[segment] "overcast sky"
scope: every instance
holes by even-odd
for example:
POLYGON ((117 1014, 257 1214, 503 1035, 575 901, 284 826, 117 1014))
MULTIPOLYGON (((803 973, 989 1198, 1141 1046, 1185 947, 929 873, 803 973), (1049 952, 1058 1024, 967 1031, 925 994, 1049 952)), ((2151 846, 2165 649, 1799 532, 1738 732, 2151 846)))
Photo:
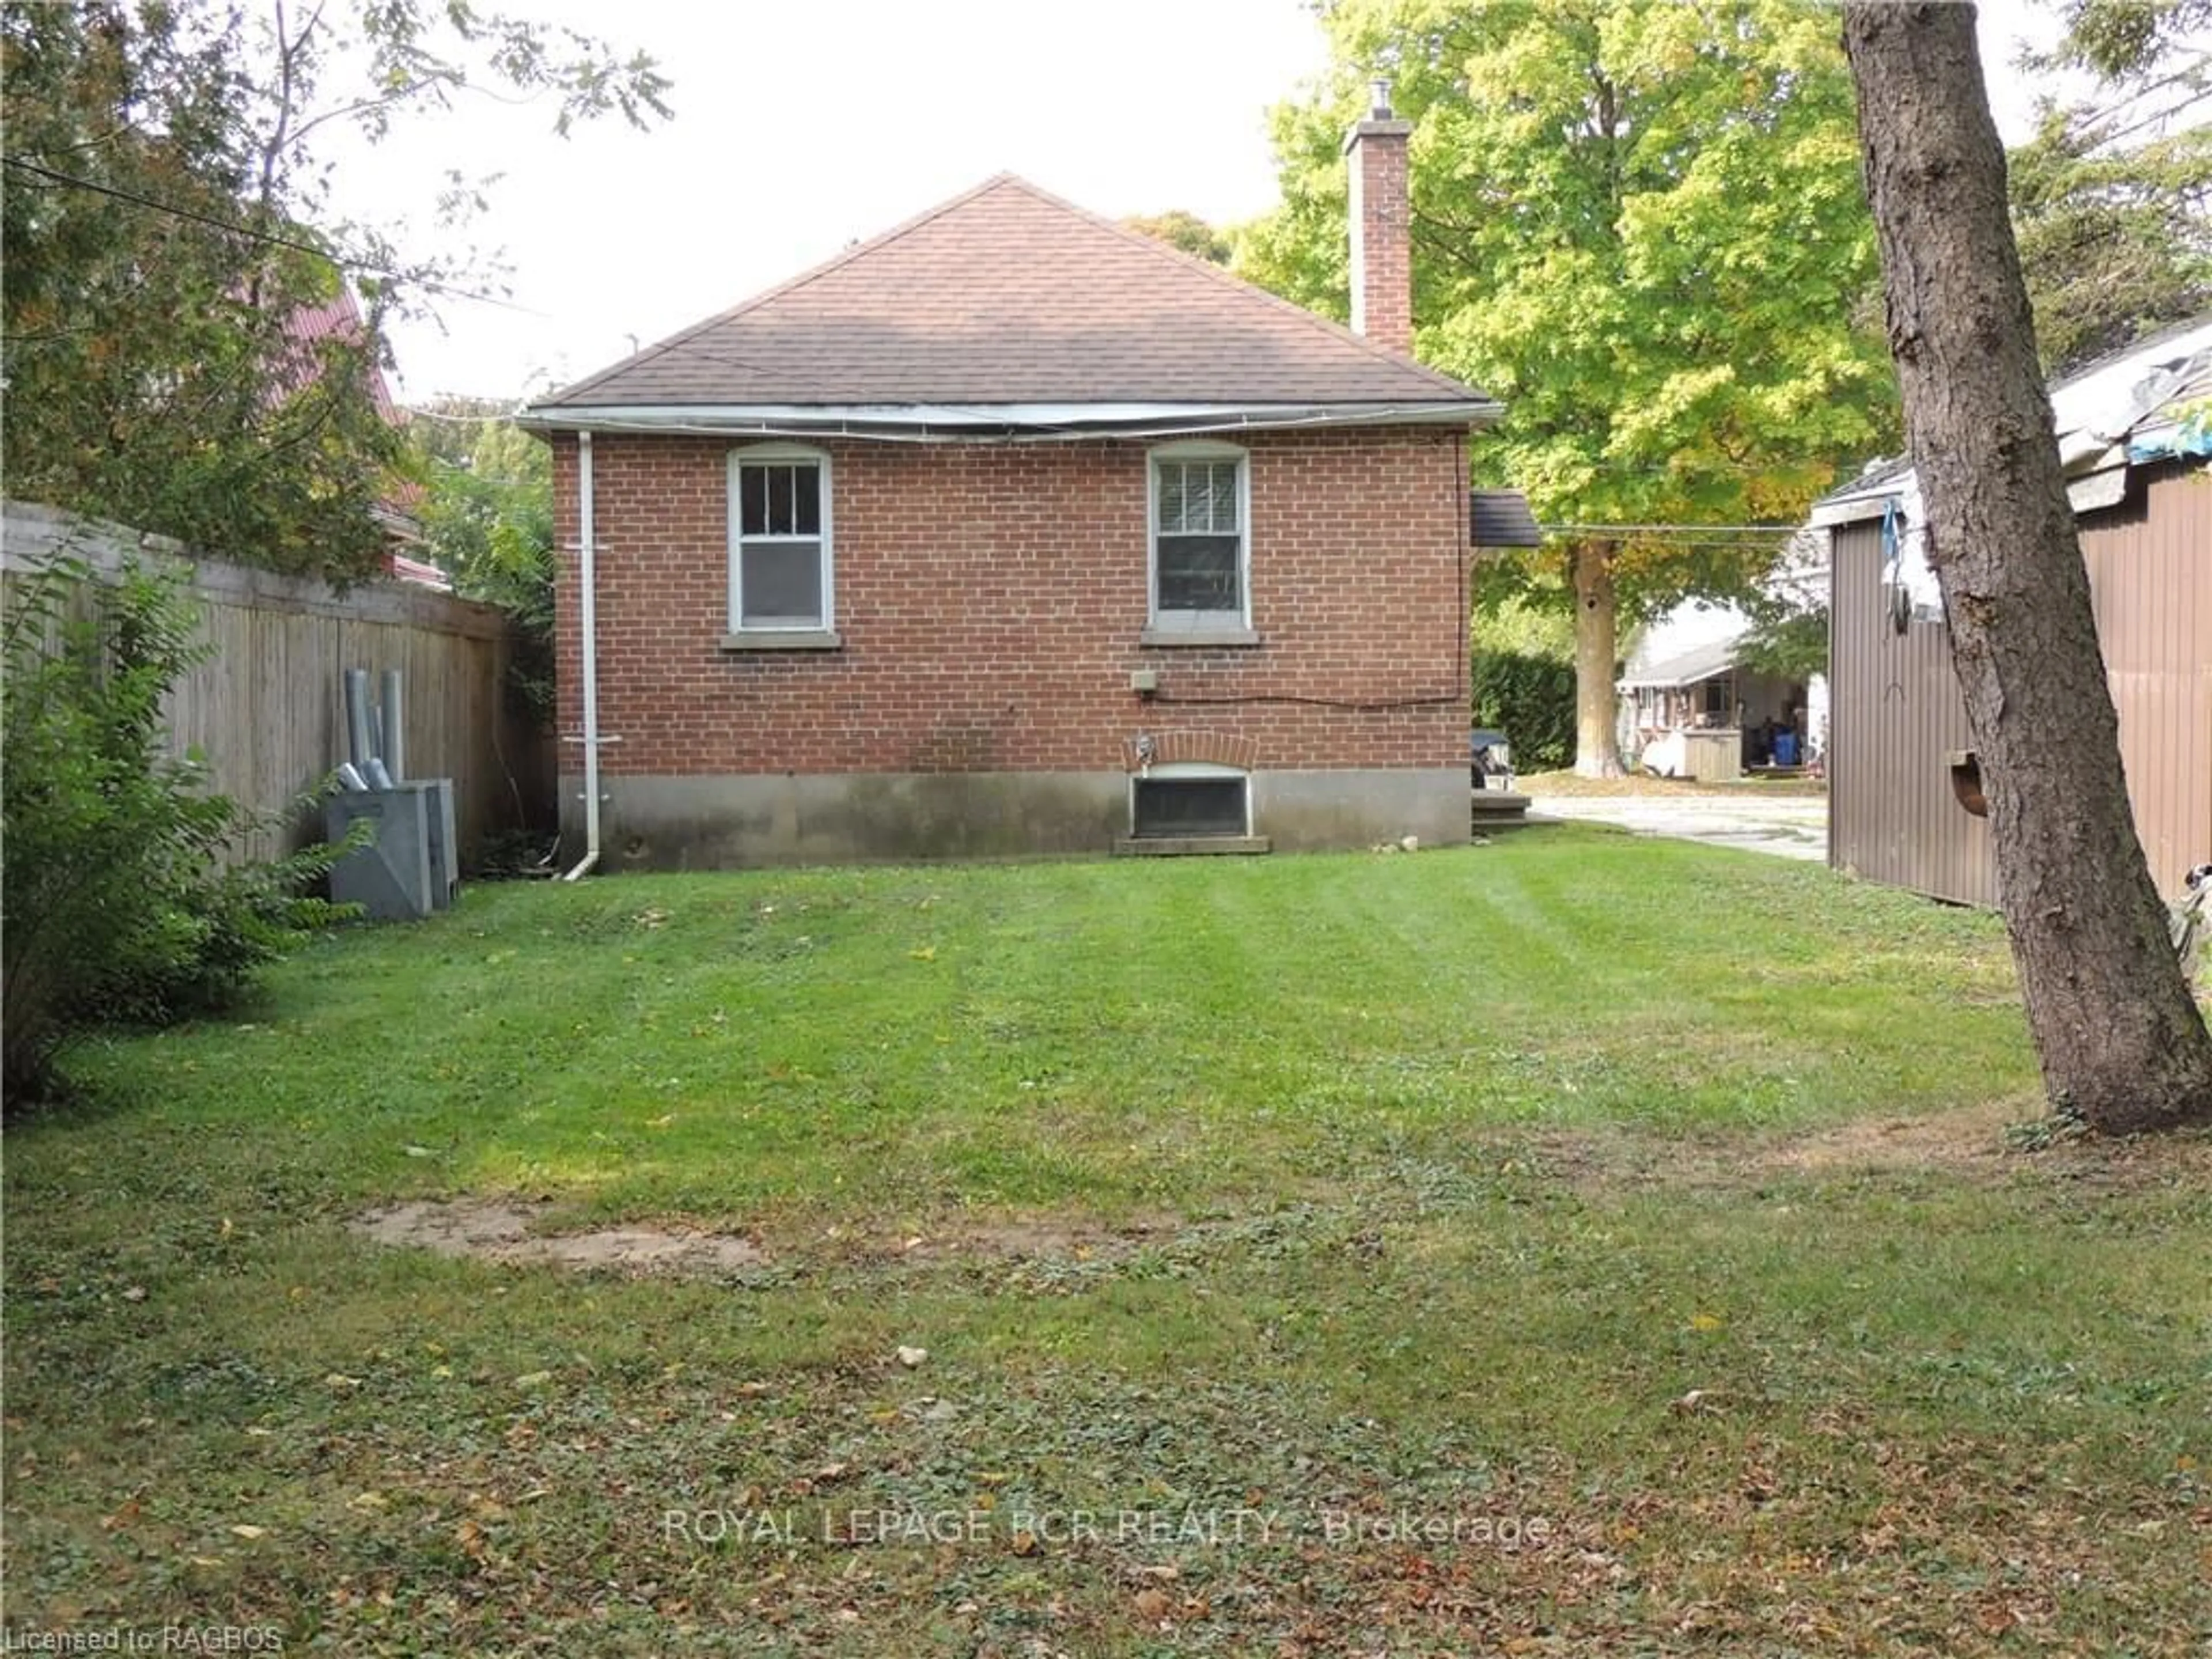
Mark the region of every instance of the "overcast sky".
MULTIPOLYGON (((1322 70, 1324 43, 1305 0, 515 0, 514 9, 653 53, 672 81, 674 119, 643 135, 607 120, 552 138, 550 107, 469 98, 449 114, 404 116, 379 149, 332 145, 338 208, 353 217, 409 226, 403 247, 451 246, 428 213, 448 169, 501 175, 463 242, 504 258, 511 308, 448 298, 436 323, 402 323, 392 333, 404 398, 457 392, 511 399, 558 386, 732 304, 1003 170, 1109 216, 1182 207, 1221 224, 1256 217, 1276 198, 1265 113, 1322 70)), ((2030 0, 1999 0, 1983 8, 1983 52, 2003 124, 2017 131, 2028 95, 2008 67, 2021 29, 2049 27, 2030 0)))

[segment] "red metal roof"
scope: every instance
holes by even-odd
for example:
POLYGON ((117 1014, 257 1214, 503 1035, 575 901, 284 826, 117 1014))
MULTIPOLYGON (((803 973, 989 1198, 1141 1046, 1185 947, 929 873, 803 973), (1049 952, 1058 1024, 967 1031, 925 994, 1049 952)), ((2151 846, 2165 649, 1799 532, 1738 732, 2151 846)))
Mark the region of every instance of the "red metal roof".
MULTIPOLYGON (((310 348, 328 338, 358 346, 363 343, 365 324, 350 288, 342 282, 334 298, 318 305, 297 307, 286 315, 283 325, 288 338, 310 348)), ((369 393, 380 416, 391 424, 402 424, 403 417, 392 397, 380 365, 372 360, 364 366, 369 393)), ((295 392, 312 381, 313 374, 309 365, 302 365, 300 381, 289 389, 295 392)))

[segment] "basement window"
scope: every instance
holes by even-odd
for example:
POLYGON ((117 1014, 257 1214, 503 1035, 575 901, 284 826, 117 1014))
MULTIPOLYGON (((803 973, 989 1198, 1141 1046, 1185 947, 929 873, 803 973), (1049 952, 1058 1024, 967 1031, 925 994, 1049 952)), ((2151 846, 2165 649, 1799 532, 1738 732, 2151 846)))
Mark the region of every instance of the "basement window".
POLYGON ((1132 832, 1133 839, 1246 837, 1251 834, 1248 776, 1226 768, 1200 767, 1194 765, 1158 768, 1150 775, 1133 778, 1132 832))

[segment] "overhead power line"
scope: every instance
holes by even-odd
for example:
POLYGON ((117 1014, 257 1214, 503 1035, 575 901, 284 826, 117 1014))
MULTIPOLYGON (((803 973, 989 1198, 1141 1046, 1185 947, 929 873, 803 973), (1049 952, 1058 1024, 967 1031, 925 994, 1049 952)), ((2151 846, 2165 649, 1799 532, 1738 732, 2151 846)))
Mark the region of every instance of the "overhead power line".
POLYGON ((260 230, 212 215, 153 198, 124 188, 66 173, 16 155, 0 156, 7 167, 65 186, 84 190, 269 246, 317 258, 343 270, 412 283, 427 292, 532 314, 543 314, 508 300, 394 270, 367 260, 260 230))
POLYGON ((1540 527, 1547 532, 1565 534, 1648 534, 1682 532, 1703 536, 1719 535, 1753 537, 1792 534, 1803 526, 1798 522, 1742 525, 1725 525, 1670 522, 1619 524, 1567 523, 1543 523, 1540 527))

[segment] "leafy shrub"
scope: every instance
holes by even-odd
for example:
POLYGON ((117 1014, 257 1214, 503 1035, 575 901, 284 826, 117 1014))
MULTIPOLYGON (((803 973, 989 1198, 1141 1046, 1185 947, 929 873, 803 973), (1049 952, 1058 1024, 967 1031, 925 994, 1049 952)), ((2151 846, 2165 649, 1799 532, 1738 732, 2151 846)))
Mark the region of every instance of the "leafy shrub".
POLYGON ((1521 652, 1475 650, 1471 659, 1473 723, 1475 726, 1504 731, 1510 743, 1516 771, 1533 772, 1559 769, 1572 763, 1576 738, 1576 676, 1571 663, 1521 652))
POLYGON ((198 755, 172 756, 163 732, 162 703, 180 674, 207 658, 196 608, 174 579, 132 568, 105 580, 79 562, 61 561, 21 580, 8 596, 4 628, 5 804, 0 807, 0 973, 6 1098, 11 1106, 52 1090, 55 1062, 71 1041, 105 1021, 162 1023, 223 1006, 305 929, 334 919, 338 908, 299 896, 304 884, 328 871, 337 849, 318 847, 276 861, 223 866, 222 851, 262 819, 228 797, 209 793, 198 755))
POLYGON ((432 557, 451 576, 459 596, 498 605, 516 623, 515 650, 509 669, 509 689, 520 710, 541 723, 551 720, 555 701, 554 520, 550 449, 486 403, 451 399, 426 411, 415 438, 429 484, 419 512, 432 557))

